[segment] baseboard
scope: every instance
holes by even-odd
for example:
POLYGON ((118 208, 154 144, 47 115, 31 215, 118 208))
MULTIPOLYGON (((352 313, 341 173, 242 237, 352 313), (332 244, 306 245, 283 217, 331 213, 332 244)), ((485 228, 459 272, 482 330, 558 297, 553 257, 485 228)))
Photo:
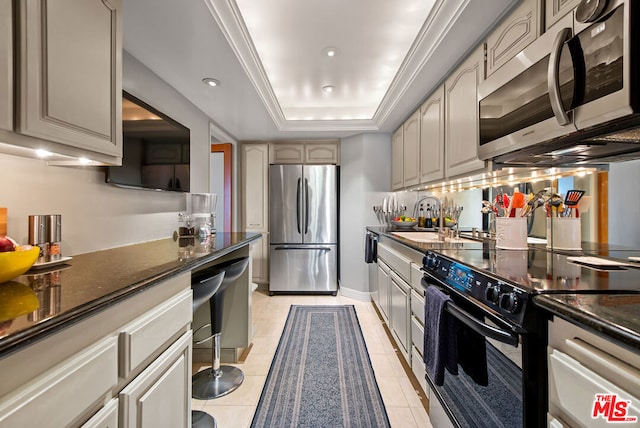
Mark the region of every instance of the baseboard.
POLYGON ((356 300, 366 302, 372 301, 370 292, 364 292, 357 290, 348 288, 341 285, 339 289, 339 295, 347 297, 356 300))

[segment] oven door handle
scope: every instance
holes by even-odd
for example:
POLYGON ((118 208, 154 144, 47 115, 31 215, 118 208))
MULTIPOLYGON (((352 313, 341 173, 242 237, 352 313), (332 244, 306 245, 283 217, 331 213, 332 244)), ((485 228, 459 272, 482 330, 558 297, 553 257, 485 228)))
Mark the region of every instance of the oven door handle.
POLYGON ((506 344, 517 347, 519 342, 517 334, 512 332, 489 325, 477 319, 451 302, 446 302, 445 310, 461 322, 476 332, 485 337, 491 338, 506 344))

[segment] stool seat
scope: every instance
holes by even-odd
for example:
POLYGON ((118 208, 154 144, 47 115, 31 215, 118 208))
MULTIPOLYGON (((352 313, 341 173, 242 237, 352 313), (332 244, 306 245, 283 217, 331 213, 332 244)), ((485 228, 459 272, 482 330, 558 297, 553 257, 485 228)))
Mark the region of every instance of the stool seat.
POLYGON ((244 379, 244 373, 237 367, 220 365, 220 343, 222 327, 224 295, 229 286, 237 280, 245 271, 249 262, 249 258, 245 257, 227 261, 215 266, 218 271, 224 272, 224 277, 218 290, 209 301, 210 306, 211 326, 213 336, 212 347, 212 367, 196 373, 192 378, 192 397, 199 399, 211 399, 223 396, 237 389, 242 383, 244 379))
POLYGON ((194 313, 201 305, 209 301, 214 294, 218 291, 223 282, 225 276, 225 272, 213 268, 195 273, 192 278, 191 286, 193 293, 193 299, 192 308, 194 313))

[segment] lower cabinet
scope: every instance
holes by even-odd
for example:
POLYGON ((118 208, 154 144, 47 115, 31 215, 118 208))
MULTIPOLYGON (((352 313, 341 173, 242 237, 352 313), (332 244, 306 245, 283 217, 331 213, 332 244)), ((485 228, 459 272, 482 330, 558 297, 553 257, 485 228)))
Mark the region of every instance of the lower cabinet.
POLYGON ((410 286, 401 278, 392 271, 390 275, 390 280, 391 318, 390 326, 392 333, 398 344, 401 352, 404 354, 405 360, 410 361, 409 353, 410 347, 410 317, 411 313, 410 306, 410 286))
MULTIPOLYGON (((269 283, 269 248, 268 233, 262 233, 262 238, 250 246, 250 253, 252 268, 252 281, 259 283, 269 283)), ((249 233, 254 231, 247 229, 249 233)), ((260 231, 255 231, 256 233, 260 233, 260 231)))
POLYGON ((191 427, 191 343, 192 297, 190 272, 185 272, 162 282, 14 353, 0 359, 0 371, 4 380, 0 384, 0 428, 27 427, 35 426, 47 428, 72 427, 100 428, 135 427, 191 427))
POLYGON ((159 427, 186 428, 191 426, 191 414, 190 410, 191 392, 191 348, 192 334, 189 330, 120 392, 119 396, 120 406, 120 428, 146 428, 159 427))
POLYGON ((389 300, 389 292, 390 288, 389 281, 390 281, 389 276, 390 269, 385 263, 378 259, 378 275, 377 279, 378 287, 378 305, 381 313, 385 321, 389 322, 390 317, 389 300))

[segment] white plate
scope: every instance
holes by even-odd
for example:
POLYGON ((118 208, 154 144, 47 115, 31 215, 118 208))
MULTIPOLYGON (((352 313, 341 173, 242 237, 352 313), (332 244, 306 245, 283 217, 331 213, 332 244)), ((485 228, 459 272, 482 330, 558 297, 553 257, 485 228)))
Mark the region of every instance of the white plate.
POLYGON ((36 263, 32 265, 31 269, 38 269, 55 266, 66 262, 73 259, 71 258, 73 257, 60 257, 62 258, 46 262, 36 263))

